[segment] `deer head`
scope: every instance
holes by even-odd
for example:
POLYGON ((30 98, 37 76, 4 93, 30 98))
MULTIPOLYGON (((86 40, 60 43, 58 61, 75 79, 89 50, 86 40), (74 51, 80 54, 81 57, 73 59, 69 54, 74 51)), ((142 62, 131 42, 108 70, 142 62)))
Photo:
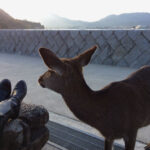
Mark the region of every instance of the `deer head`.
POLYGON ((42 87, 47 88, 59 93, 64 93, 62 92, 71 86, 74 85, 74 86, 78 84, 78 85, 82 83, 83 79, 82 71, 82 67, 83 67, 88 64, 90 60, 92 55, 95 51, 97 47, 95 46, 80 54, 80 55, 73 58, 58 58, 51 50, 44 48, 40 48, 39 51, 41 57, 48 68, 48 71, 43 74, 39 79, 39 82, 42 87))

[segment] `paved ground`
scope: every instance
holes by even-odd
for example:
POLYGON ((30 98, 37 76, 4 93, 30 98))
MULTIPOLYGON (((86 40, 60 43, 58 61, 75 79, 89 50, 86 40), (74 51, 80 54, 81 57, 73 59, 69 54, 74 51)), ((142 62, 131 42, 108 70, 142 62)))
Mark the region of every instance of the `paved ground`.
POLYGON ((41 149, 44 150, 68 150, 60 146, 50 142, 49 142, 41 149))
MULTIPOLYGON (((22 79, 26 81, 28 85, 28 93, 25 99, 25 102, 43 105, 47 108, 52 115, 52 119, 55 120, 66 123, 69 125, 75 126, 75 127, 87 130, 95 134, 98 134, 98 132, 92 128, 85 125, 76 120, 76 119, 67 107, 63 101, 61 96, 49 90, 45 89, 44 89, 39 86, 37 81, 39 76, 45 71, 47 70, 40 58, 34 57, 23 56, 10 54, 4 54, 0 53, 0 79, 8 78, 12 81, 13 85, 14 86, 17 81, 22 79), (64 118, 63 119, 59 119, 58 115, 59 116, 64 118), (65 118, 67 119, 70 121, 65 121, 65 118), (54 115, 57 114, 57 117, 54 115)), ((86 66, 84 72, 85 78, 88 84, 92 89, 97 90, 101 88, 110 82, 120 80, 124 78, 130 73, 134 71, 136 69, 124 68, 107 66, 99 65, 91 65, 93 64, 86 66)), ((138 135, 138 140, 145 142, 150 142, 150 127, 141 130, 140 131, 138 135)))

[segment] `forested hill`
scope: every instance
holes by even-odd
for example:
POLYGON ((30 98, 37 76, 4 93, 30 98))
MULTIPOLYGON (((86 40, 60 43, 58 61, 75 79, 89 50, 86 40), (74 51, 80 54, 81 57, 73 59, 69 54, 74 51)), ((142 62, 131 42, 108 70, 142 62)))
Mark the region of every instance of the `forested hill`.
POLYGON ((44 26, 39 23, 32 22, 24 20, 15 19, 5 12, 4 10, 0 9, 0 29, 44 29, 44 26))

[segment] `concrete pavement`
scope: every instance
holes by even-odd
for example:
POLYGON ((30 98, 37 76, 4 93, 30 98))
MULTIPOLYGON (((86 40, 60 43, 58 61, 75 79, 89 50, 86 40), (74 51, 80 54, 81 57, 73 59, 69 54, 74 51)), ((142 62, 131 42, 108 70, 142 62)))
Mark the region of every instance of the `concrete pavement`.
MULTIPOLYGON (((14 86, 17 81, 22 79, 26 81, 28 86, 28 93, 24 101, 27 103, 31 103, 40 105, 44 105, 47 108, 51 115, 50 114, 50 119, 65 124, 87 131, 94 134, 99 134, 96 130, 78 121, 70 111, 59 94, 53 92, 47 89, 44 89, 39 86, 37 81, 40 75, 47 70, 47 68, 44 64, 40 58, 36 57, 23 56, 11 54, 4 54, 0 53, 0 80, 7 78, 11 80, 13 85, 14 86)), ((90 87, 95 90, 98 90, 107 84, 113 81, 115 81, 123 79, 128 75, 136 69, 127 68, 113 67, 112 66, 96 65, 91 64, 84 68, 84 75, 87 82, 90 87)), ((150 127, 146 127, 145 129, 140 130, 139 134, 138 135, 138 140, 146 143, 150 141, 150 127)))

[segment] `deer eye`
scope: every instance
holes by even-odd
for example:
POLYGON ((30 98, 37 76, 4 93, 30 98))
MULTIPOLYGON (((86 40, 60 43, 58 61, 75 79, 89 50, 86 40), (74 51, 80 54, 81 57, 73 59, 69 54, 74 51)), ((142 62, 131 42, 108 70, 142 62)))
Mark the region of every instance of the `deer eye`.
POLYGON ((48 70, 46 74, 48 76, 52 76, 53 75, 57 73, 53 70, 48 70))
POLYGON ((53 70, 48 70, 47 72, 52 73, 56 72, 53 70))
POLYGON ((52 74, 52 73, 49 69, 45 74, 46 79, 47 78, 51 76, 52 74))

